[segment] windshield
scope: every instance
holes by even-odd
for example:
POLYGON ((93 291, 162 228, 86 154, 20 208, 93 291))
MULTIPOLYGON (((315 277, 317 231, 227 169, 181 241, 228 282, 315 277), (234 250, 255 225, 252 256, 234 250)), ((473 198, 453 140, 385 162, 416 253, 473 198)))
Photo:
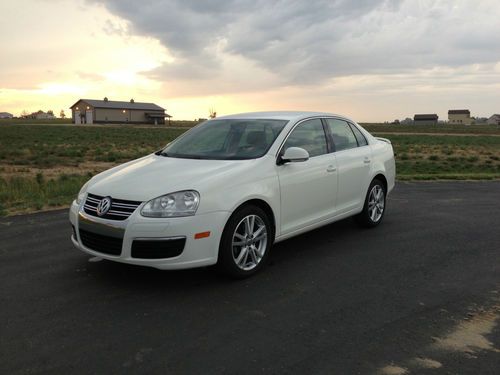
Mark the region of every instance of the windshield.
POLYGON ((274 141, 285 125, 289 121, 283 120, 249 119, 223 119, 219 120, 211 120, 197 126, 174 141, 158 154, 165 156, 180 158, 209 159, 235 160, 238 159, 252 159, 261 157, 267 152, 274 141))

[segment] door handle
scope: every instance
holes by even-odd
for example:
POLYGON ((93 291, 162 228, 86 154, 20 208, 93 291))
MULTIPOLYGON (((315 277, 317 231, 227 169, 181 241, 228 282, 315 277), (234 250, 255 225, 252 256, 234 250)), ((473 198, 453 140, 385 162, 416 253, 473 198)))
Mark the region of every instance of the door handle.
POLYGON ((365 157, 364 162, 365 164, 369 164, 371 161, 370 159, 366 158, 365 157))
POLYGON ((328 171, 326 172, 335 172, 337 168, 332 165, 329 165, 326 170, 328 171))

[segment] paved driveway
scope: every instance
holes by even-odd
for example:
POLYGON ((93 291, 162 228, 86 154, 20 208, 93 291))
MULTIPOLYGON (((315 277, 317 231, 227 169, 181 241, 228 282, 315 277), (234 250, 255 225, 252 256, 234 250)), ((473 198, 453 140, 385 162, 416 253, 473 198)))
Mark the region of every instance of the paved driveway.
POLYGON ((350 220, 346 220, 278 244, 271 257, 271 265, 258 275, 245 281, 231 281, 208 269, 169 272, 106 262, 89 262, 87 256, 72 248, 66 212, 60 211, 0 219, 0 374, 44 373, 55 374, 114 373, 219 374, 295 373, 300 374, 499 374, 500 367, 500 182, 436 182, 431 183, 399 183, 391 198, 384 224, 373 230, 361 230, 350 220))

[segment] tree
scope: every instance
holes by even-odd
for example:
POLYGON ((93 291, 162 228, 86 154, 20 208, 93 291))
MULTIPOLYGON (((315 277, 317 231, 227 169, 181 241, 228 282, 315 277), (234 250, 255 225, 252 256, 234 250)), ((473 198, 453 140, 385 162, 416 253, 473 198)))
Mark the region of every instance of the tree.
POLYGON ((54 114, 52 110, 48 110, 47 113, 49 115, 54 116, 54 114))
POLYGON ((60 117, 61 119, 65 119, 66 117, 66 115, 63 109, 61 109, 60 113, 60 117))
POLYGON ((23 118, 28 116, 30 114, 25 110, 24 110, 21 112, 21 116, 19 117, 23 118))

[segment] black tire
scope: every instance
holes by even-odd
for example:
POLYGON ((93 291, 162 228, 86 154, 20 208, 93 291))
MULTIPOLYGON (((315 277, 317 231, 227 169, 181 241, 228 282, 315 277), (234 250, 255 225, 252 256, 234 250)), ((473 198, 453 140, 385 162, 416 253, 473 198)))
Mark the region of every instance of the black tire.
POLYGON ((274 229, 265 211, 259 207, 252 205, 248 205, 242 207, 233 213, 226 224, 220 241, 217 268, 224 273, 234 278, 242 279, 250 276, 260 271, 267 261, 274 238, 274 229), (254 217, 254 225, 257 225, 259 230, 264 225, 266 233, 266 239, 265 244, 261 238, 258 242, 256 237, 253 239, 243 240, 235 236, 245 235, 241 230, 243 225, 246 234, 246 221, 248 217, 251 222, 251 217, 254 217), (234 240, 239 240, 246 245, 237 246, 233 246, 234 240), (247 264, 243 254, 244 250, 248 252, 247 256, 250 258, 247 264), (237 259, 242 254, 240 264, 237 264, 237 259), (259 260, 252 268, 253 259, 259 260), (261 257, 258 257, 262 253, 258 251, 257 247, 264 252, 261 257), (244 269, 245 265, 248 269, 244 269))
POLYGON ((372 228, 380 224, 385 214, 386 208, 386 196, 387 192, 384 183, 378 179, 374 179, 371 183, 366 194, 364 204, 363 211, 355 217, 355 218, 359 225, 366 228, 372 228), (379 200, 374 208, 373 203, 373 196, 374 190, 382 192, 382 205, 379 200), (380 214, 380 207, 382 206, 382 211, 380 214), (375 208, 375 216, 373 210, 374 210, 375 208))

